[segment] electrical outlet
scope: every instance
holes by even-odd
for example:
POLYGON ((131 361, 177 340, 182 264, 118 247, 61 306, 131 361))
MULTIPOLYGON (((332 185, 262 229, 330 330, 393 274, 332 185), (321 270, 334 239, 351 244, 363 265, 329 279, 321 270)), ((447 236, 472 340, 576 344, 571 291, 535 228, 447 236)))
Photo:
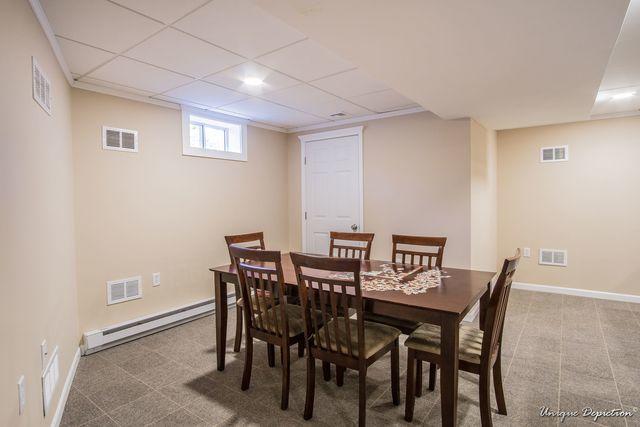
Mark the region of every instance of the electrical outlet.
POLYGON ((155 273, 153 273, 153 277, 152 284, 154 287, 160 285, 161 277, 159 272, 155 273))
POLYGON ((528 247, 524 247, 523 250, 523 256, 527 258, 529 258, 531 255, 531 249, 528 247))
POLYGON ((48 352, 47 341, 43 340, 41 344, 41 362, 42 364, 41 369, 44 370, 47 365, 48 361, 48 352))
POLYGON ((26 401, 25 380, 24 375, 22 375, 19 379, 17 384, 18 388, 19 410, 19 415, 23 414, 25 409, 26 401))

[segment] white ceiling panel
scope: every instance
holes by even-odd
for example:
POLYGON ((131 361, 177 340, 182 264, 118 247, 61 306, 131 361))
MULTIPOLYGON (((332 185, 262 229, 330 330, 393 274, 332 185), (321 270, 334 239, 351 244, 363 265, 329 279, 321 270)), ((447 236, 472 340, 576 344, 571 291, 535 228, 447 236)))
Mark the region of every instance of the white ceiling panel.
POLYGON ((287 128, 310 125, 326 121, 321 118, 262 100, 257 98, 251 98, 243 101, 225 106, 221 109, 233 113, 242 115, 253 120, 267 123, 287 128))
POLYGON ((43 0, 42 3, 49 21, 53 28, 55 34, 113 52, 120 52, 128 48, 162 28, 162 24, 137 14, 105 0, 43 0))
POLYGON ((122 85, 85 76, 79 79, 80 82, 87 83, 98 86, 119 91, 127 92, 127 93, 144 96, 149 96, 153 95, 153 92, 146 91, 122 85))
POLYGON ((397 110, 410 107, 415 106, 415 103, 392 90, 383 90, 385 91, 376 92, 358 96, 351 98, 352 101, 371 110, 379 113, 397 110))
POLYGON ((267 94, 264 97, 274 102, 319 116, 330 118, 332 114, 343 112, 348 116, 357 116, 370 114, 372 112, 341 99, 337 97, 305 84, 300 85, 267 94))
POLYGON ((174 26, 194 35, 249 58, 253 58, 304 38, 303 34, 263 11, 248 0, 215 0, 176 23, 174 26))
POLYGON ((256 60, 258 62, 306 82, 351 69, 353 65, 311 40, 307 39, 261 57, 256 60))
POLYGON ((395 91, 413 100, 443 118, 473 117, 489 128, 502 129, 587 119, 626 12, 630 0, 563 0, 421 1, 321 0, 253 0, 260 6, 363 70, 378 78, 395 91))
POLYGON ((195 9, 208 1, 208 0, 123 0, 112 0, 114 2, 163 22, 169 24, 184 16, 195 9))
POLYGON ((324 90, 344 98, 350 98, 369 93, 376 92, 388 89, 385 85, 375 80, 359 69, 355 69, 313 81, 311 84, 324 90))
POLYGON ((591 113, 594 116, 630 112, 636 112, 640 111, 640 85, 634 86, 610 90, 600 91, 597 97, 591 113))
POLYGON ((185 84, 192 80, 191 78, 123 57, 119 57, 114 60, 101 67, 89 74, 89 77, 95 78, 131 87, 155 93, 163 92, 175 87, 185 84))
POLYGON ((283 74, 258 64, 251 62, 247 62, 205 78, 206 80, 234 90, 253 95, 259 95, 293 86, 300 82, 283 74), (257 78, 263 80, 263 85, 248 85, 243 81, 248 78, 257 78))
POLYGON ((177 30, 171 28, 167 28, 125 53, 126 56, 164 68, 198 78, 221 70, 242 63, 244 58, 219 48, 201 40, 177 30))
POLYGON ((71 73, 79 75, 82 75, 90 71, 99 65, 116 56, 109 52, 72 41, 57 37, 57 41, 62 51, 63 55, 71 73))
POLYGON ((174 98, 186 100, 195 103, 212 107, 218 107, 222 105, 229 104, 247 98, 247 96, 243 94, 221 87, 202 81, 194 81, 196 82, 170 90, 163 94, 174 98))
POLYGON ((640 85, 640 0, 632 0, 628 10, 619 36, 605 72, 600 88, 601 91, 640 85))

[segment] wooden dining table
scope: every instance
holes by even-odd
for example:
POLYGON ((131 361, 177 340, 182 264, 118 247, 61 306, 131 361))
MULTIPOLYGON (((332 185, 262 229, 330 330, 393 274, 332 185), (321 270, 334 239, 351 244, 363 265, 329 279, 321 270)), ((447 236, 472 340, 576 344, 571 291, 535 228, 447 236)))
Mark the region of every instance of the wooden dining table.
MULTIPOLYGON (((372 291, 362 290, 364 310, 371 313, 410 321, 428 323, 440 326, 442 362, 440 368, 442 426, 456 426, 457 420, 459 326, 467 313, 480 301, 480 325, 484 325, 484 315, 489 302, 491 281, 496 273, 490 272, 444 267, 442 272, 443 277, 440 285, 429 289, 424 293, 408 295, 401 291, 372 291)), ((210 268, 214 275, 215 298, 217 370, 223 371, 225 367, 228 303, 228 283, 237 287, 238 281, 235 267, 231 265, 210 268)), ((290 286, 297 286, 294 268, 289 254, 282 254, 282 264, 285 285, 290 286)), ((362 261, 361 272, 380 271, 383 264, 390 264, 390 261, 362 261)))

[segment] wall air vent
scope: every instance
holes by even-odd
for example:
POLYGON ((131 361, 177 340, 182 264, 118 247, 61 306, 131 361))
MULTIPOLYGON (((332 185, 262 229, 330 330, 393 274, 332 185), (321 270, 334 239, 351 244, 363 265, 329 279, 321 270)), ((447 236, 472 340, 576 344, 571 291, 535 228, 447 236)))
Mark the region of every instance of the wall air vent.
POLYGON ((539 256, 539 265, 545 265, 560 266, 567 267, 567 250, 551 249, 540 249, 539 256))
POLYGON ((568 145, 563 145, 565 146, 547 147, 541 148, 540 153, 540 162, 555 162, 568 161, 569 157, 569 149, 568 145))
POLYGON ((121 151, 138 152, 138 131, 103 126, 102 131, 102 135, 103 149, 121 151))
POLYGON ((33 99, 51 116, 51 87, 50 82, 46 75, 42 71, 35 57, 32 57, 32 89, 33 99))
POLYGON ((141 298, 142 294, 141 284, 142 284, 141 276, 137 276, 124 279, 115 280, 107 282, 107 305, 109 305, 141 298))

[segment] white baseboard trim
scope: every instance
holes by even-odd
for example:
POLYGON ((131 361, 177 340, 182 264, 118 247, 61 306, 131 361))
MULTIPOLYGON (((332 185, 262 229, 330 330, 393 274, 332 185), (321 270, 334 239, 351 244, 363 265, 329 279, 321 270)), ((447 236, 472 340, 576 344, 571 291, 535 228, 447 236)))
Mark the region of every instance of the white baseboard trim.
MULTIPOLYGON (((83 336, 82 354, 86 355, 101 350, 166 329, 209 315, 214 313, 215 305, 214 299, 208 299, 199 301, 162 312, 142 317, 106 327, 106 328, 85 332, 83 336)), ((229 294, 228 299, 228 305, 235 305, 235 294, 229 294)))
POLYGON ((68 373, 57 405, 56 410, 51 422, 51 427, 59 427, 70 391, 75 374, 80 360, 81 354, 80 348, 77 348, 68 373))
POLYGON ((513 282, 512 287, 516 289, 526 290, 530 291, 569 295, 600 299, 634 303, 640 303, 640 295, 634 295, 597 291, 546 285, 518 282, 513 282))

